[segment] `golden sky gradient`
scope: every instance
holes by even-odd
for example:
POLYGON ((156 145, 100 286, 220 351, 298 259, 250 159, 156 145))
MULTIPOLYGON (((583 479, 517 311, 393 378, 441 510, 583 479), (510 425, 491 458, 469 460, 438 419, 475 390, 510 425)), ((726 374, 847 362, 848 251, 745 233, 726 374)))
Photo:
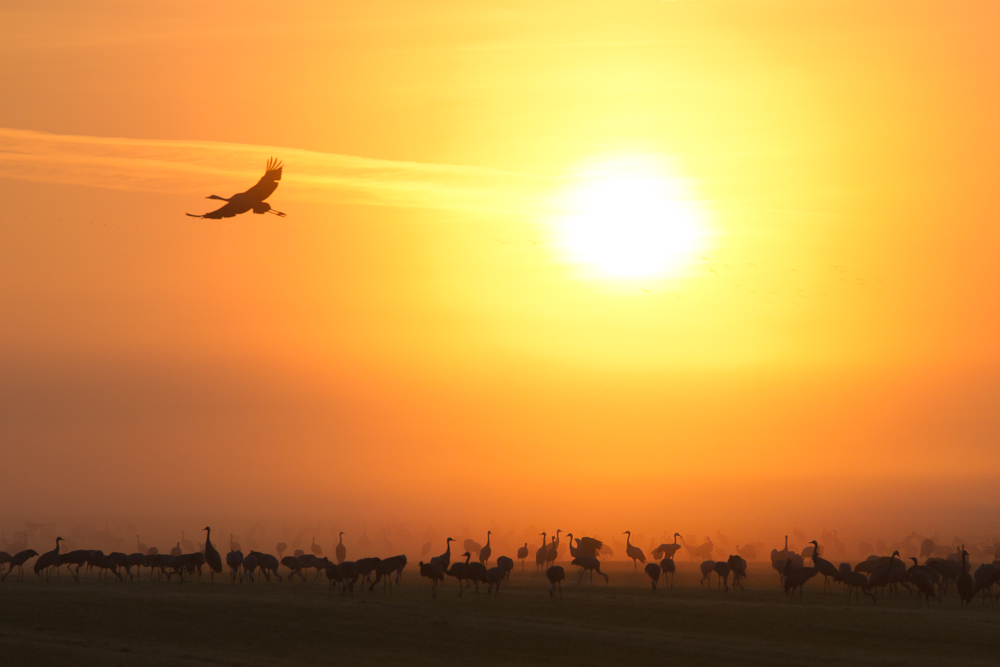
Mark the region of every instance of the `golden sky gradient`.
MULTIPOLYGON (((1000 533, 995 490, 1000 453, 1000 300, 997 178, 1000 173, 1000 7, 992 2, 857 1, 371 2, 33 2, 0 6, 0 440, 0 513, 13 518, 57 515, 332 516, 350 526, 390 521, 549 524, 733 533, 812 529, 1000 533), (593 210, 594 172, 624 164, 657 165, 671 194, 698 217, 690 243, 659 274, 612 276, 568 247, 566 225, 574 206, 593 210), (289 217, 246 215, 220 222, 187 218, 213 209, 205 195, 237 193, 255 183, 270 155, 285 161, 284 178, 269 202, 289 217)), ((632 213, 616 218, 612 197, 607 232, 610 245, 632 213)))

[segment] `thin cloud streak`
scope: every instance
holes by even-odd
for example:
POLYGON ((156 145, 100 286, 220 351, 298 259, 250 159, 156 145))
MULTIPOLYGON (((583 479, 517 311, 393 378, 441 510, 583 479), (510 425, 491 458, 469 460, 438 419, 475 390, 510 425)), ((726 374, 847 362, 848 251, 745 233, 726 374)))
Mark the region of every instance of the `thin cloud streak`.
POLYGON ((41 182, 149 192, 229 195, 244 188, 246 183, 259 177, 262 166, 270 156, 278 156, 287 165, 281 193, 288 200, 435 209, 503 215, 524 215, 536 208, 540 195, 556 185, 551 178, 471 166, 384 160, 271 146, 201 141, 151 140, 49 134, 0 127, 0 177, 41 182))

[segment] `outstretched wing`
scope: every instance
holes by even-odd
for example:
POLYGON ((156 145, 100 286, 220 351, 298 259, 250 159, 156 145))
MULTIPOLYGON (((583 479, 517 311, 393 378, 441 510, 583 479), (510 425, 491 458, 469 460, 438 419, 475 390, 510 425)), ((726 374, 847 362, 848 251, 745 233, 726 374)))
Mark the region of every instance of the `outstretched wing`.
POLYGON ((602 548, 603 544, 601 541, 594 538, 587 537, 583 537, 578 540, 578 545, 577 549, 578 553, 589 556, 596 557, 598 551, 602 548))
POLYGON ((271 195, 277 187, 282 175, 283 164, 274 158, 270 158, 267 164, 265 173, 257 183, 243 194, 250 198, 252 201, 261 202, 271 195))
POLYGON ((198 215, 187 213, 188 216, 197 218, 212 219, 218 219, 234 217, 238 214, 242 212, 237 205, 231 202, 229 202, 217 210, 202 215, 198 215))

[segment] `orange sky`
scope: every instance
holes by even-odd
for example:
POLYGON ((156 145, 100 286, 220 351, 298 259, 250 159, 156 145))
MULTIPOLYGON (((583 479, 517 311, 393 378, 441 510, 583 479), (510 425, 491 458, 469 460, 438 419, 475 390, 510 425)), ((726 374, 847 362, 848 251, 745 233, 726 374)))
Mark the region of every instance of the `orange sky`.
POLYGON ((0 506, 7 522, 58 515, 310 516, 354 526, 405 517, 414 522, 578 524, 698 533, 784 531, 788 526, 996 533, 1000 386, 997 175, 1000 171, 999 10, 994 2, 570 1, 525 3, 407 2, 218 3, 14 2, 0 8, 0 434, 0 506), (667 163, 701 212, 699 247, 664 275, 617 279, 581 262, 560 244, 560 205, 590 164, 635 156, 667 163), (289 217, 245 216, 219 222, 184 217, 211 209, 205 195, 235 193, 253 184, 271 154, 285 161, 285 176, 270 202, 289 217))

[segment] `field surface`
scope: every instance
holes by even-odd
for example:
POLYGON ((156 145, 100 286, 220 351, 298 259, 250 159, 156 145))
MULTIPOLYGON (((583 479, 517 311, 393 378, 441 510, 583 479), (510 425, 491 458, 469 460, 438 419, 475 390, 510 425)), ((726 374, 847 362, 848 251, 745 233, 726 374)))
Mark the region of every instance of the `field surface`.
POLYGON ((673 589, 662 586, 653 596, 646 576, 623 564, 608 564, 612 584, 576 585, 576 574, 569 565, 562 599, 550 597, 544 575, 518 569, 497 600, 469 590, 459 599, 456 581, 448 579, 435 600, 412 564, 391 594, 356 590, 354 598, 328 594, 325 582, 231 585, 227 576, 186 582, 105 583, 85 578, 78 584, 65 574, 45 584, 28 574, 24 582, 7 581, 0 585, 0 665, 442 665, 605 665, 620 664, 763 665, 1000 665, 1000 606, 976 604, 964 611, 953 593, 940 605, 917 609, 909 596, 848 606, 842 589, 824 595, 821 581, 811 580, 802 604, 789 602, 777 587, 777 576, 763 565, 752 569, 746 591, 700 589, 693 565, 681 564, 673 589))

